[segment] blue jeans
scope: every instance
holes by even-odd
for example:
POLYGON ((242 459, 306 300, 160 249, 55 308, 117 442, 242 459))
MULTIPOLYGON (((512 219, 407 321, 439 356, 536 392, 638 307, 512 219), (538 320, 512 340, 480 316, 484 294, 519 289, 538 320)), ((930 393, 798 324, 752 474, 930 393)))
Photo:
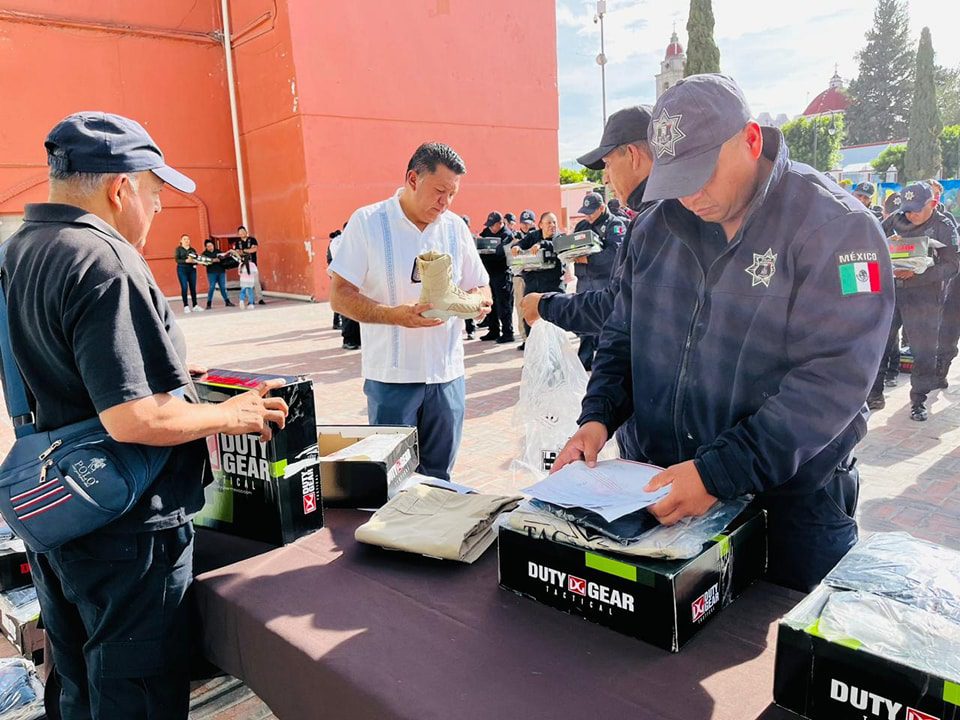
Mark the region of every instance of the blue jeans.
POLYGON ((254 304, 254 289, 251 287, 243 287, 240 289, 239 298, 240 302, 246 302, 250 304, 254 304))
POLYGON ((208 273, 208 281, 207 306, 211 304, 215 290, 219 287, 220 293, 225 303, 229 301, 226 283, 226 272, 220 272, 218 273, 208 273))
POLYGON ((364 389, 368 406, 368 418, 371 425, 415 426, 418 431, 420 462, 417 472, 432 477, 448 480, 461 442, 465 405, 465 379, 461 377, 447 383, 435 384, 407 383, 386 383, 370 380, 365 380, 364 389))
POLYGON ((196 268, 189 265, 183 264, 177 266, 177 273, 181 291, 181 295, 184 307, 191 307, 188 304, 188 288, 189 290, 193 307, 197 307, 197 293, 196 289, 197 281, 197 277, 196 268))
POLYGON ((165 530, 115 534, 99 530, 42 555, 27 551, 53 658, 61 680, 60 709, 62 720, 109 720, 123 718, 149 718, 159 720, 187 720, 189 700, 189 655, 195 630, 189 592, 192 580, 194 532, 191 524, 165 530))

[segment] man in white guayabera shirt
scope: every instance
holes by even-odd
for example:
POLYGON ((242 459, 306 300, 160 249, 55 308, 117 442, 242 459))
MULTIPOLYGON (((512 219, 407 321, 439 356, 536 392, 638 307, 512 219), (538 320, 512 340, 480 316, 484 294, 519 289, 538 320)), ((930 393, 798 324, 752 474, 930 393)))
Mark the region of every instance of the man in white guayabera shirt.
POLYGON ((452 283, 465 291, 483 296, 481 318, 488 313, 491 303, 487 277, 468 227, 449 208, 459 188, 460 178, 466 171, 464 162, 452 148, 439 143, 425 143, 416 150, 408 165, 403 187, 387 200, 358 209, 349 220, 330 269, 333 278, 331 300, 333 310, 362 323, 362 371, 370 424, 417 426, 419 435, 420 457, 419 473, 448 480, 461 439, 465 405, 463 333, 463 319, 454 317, 444 320, 422 316, 431 306, 419 303, 421 287, 416 270, 416 257, 430 251, 451 256, 452 283))

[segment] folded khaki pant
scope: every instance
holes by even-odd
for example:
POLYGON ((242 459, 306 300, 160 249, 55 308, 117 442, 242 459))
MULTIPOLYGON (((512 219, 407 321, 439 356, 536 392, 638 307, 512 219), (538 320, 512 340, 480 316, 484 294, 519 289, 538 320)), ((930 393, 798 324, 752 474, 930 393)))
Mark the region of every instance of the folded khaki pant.
POLYGON ((501 512, 515 508, 522 498, 518 496, 501 496, 477 494, 460 494, 452 491, 421 484, 401 492, 376 511, 369 521, 355 530, 356 541, 387 548, 469 563, 475 562, 493 542, 496 536, 494 524, 501 512))

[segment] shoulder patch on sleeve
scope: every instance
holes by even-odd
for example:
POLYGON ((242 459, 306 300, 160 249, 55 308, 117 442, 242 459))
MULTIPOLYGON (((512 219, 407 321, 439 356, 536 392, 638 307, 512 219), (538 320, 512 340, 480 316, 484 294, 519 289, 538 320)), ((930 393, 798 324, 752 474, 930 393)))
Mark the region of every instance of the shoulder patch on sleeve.
POLYGON ((878 253, 874 251, 852 251, 837 254, 841 296, 877 293, 881 292, 881 277, 878 253))

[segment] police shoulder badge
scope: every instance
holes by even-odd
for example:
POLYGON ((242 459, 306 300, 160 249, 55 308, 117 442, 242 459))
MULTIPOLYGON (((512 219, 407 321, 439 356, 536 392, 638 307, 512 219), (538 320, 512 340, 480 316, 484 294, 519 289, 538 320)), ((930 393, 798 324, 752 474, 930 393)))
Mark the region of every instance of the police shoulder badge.
POLYGON ((776 266, 777 254, 772 252, 772 248, 769 248, 764 254, 753 253, 753 264, 744 270, 752 277, 752 287, 762 284, 768 288, 771 280, 776 272, 776 266))
POLYGON ((656 151, 658 158, 665 155, 676 156, 676 143, 686 137, 680 128, 680 122, 683 114, 672 116, 667 113, 666 108, 663 108, 660 116, 654 122, 652 143, 656 151))

